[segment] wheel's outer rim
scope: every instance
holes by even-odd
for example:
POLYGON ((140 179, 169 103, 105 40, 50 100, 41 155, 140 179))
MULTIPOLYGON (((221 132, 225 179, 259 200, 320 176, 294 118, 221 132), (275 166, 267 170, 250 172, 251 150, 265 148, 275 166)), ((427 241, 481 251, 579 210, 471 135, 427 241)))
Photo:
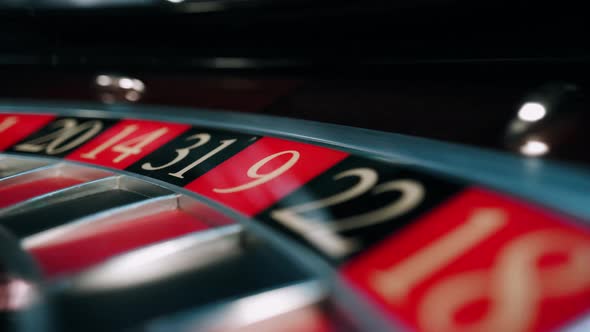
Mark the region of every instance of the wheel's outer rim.
POLYGON ((0 113, 8 112, 54 113, 62 115, 102 118, 106 117, 123 118, 127 117, 185 123, 214 128, 234 130, 238 132, 275 136, 334 148, 361 155, 420 166, 442 174, 482 184, 526 199, 583 219, 590 219, 590 209, 585 192, 590 185, 590 172, 574 165, 533 158, 524 158, 506 153, 404 135, 316 122, 262 115, 256 115, 221 111, 153 106, 141 106, 127 105, 107 106, 98 104, 46 103, 29 103, 10 101, 5 101, 0 108, 0 113))
MULTIPOLYGON (((7 102, 0 109, 0 113, 50 113, 59 115, 98 118, 133 118, 176 122, 246 133, 266 135, 333 148, 366 157, 416 166, 444 176, 481 184, 551 208, 584 221, 590 219, 590 207, 585 190, 590 187, 590 174, 585 170, 554 162, 536 159, 526 159, 504 153, 479 149, 420 138, 336 125, 267 116, 205 110, 196 110, 175 108, 122 105, 108 107, 101 105, 43 104, 7 102)), ((356 302, 355 312, 361 319, 362 326, 381 330, 386 328, 387 323, 374 313, 374 308, 363 304, 357 295, 337 277, 328 265, 303 246, 284 239, 281 235, 215 202, 173 185, 145 176, 123 171, 116 171, 148 180, 202 200, 255 230, 303 264, 310 267, 337 292, 340 300, 356 302)))

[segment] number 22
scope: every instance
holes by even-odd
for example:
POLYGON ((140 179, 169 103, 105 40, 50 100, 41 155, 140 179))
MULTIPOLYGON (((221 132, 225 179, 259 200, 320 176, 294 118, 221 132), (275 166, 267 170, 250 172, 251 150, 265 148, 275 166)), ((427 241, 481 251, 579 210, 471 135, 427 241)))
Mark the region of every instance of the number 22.
POLYGON ((414 180, 406 179, 396 180, 378 184, 378 175, 375 170, 368 168, 357 168, 342 172, 334 176, 334 180, 350 177, 358 177, 358 182, 349 189, 329 197, 295 206, 271 211, 271 217, 287 227, 293 231, 298 233, 319 248, 334 257, 343 257, 358 248, 358 241, 351 239, 345 239, 336 232, 362 228, 377 224, 406 213, 414 208, 423 200, 424 194, 423 186, 414 180), (402 194, 397 200, 375 210, 337 220, 326 220, 307 218, 300 214, 314 210, 318 210, 346 202, 361 196, 370 191, 375 195, 389 192, 398 191, 402 194))

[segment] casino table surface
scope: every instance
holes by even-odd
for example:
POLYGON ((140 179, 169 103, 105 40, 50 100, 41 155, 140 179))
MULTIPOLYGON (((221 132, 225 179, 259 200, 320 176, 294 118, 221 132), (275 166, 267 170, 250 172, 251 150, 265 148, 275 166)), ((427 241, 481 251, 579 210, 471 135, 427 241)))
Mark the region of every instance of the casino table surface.
POLYGON ((588 153, 588 52, 579 42, 586 31, 582 14, 571 5, 526 7, 524 2, 471 4, 461 1, 376 2, 245 1, 9 1, 1 5, 0 86, 0 330, 12 332, 92 331, 135 332, 194 331, 415 331, 424 332, 479 331, 586 331, 590 329, 590 178, 588 153))

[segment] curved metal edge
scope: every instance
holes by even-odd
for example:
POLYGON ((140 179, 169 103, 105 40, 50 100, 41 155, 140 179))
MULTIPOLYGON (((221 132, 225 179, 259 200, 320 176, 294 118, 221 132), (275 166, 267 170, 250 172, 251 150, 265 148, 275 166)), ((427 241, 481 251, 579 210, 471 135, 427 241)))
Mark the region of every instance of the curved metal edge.
MULTIPOLYGON (((155 184, 191 198, 210 207, 232 219, 249 231, 268 241, 270 245, 291 259, 293 263, 327 286, 334 294, 338 294, 337 299, 346 300, 357 299, 354 301, 341 303, 342 309, 351 314, 361 312, 362 319, 356 322, 366 330, 373 331, 385 331, 390 329, 391 325, 381 316, 374 313, 369 306, 358 300, 360 296, 339 282, 338 274, 328 262, 316 254, 308 247, 291 239, 280 232, 250 218, 231 208, 209 198, 158 179, 152 178, 141 174, 137 174, 122 170, 113 170, 120 176, 134 176, 141 180, 155 184)), ((114 171, 107 167, 66 160, 66 163, 97 169, 114 171)), ((23 158, 63 161, 63 158, 48 156, 23 156, 23 158)), ((52 288, 53 291, 59 290, 60 286, 52 288)), ((11 153, 0 153, 13 157, 11 153)))
MULTIPOLYGON (((586 193, 590 187, 590 175, 588 171, 564 164, 543 160, 524 159, 504 153, 491 151, 414 137, 302 120, 218 111, 185 109, 164 107, 119 105, 112 107, 97 105, 52 104, 48 105, 15 104, 0 108, 8 112, 55 113, 62 115, 104 118, 139 118, 182 123, 279 137, 322 145, 396 163, 409 163, 439 173, 483 184, 545 205, 583 219, 590 218, 590 206, 586 193)), ((357 296, 336 277, 328 264, 316 257, 307 249, 290 241, 283 241, 284 237, 226 207, 180 187, 178 191, 206 202, 216 209, 232 217, 272 242, 274 246, 286 253, 302 266, 312 271, 343 297, 351 299, 357 296)), ((371 312, 372 306, 365 304, 359 308, 358 304, 345 309, 362 311, 367 317, 360 325, 378 330, 388 326, 381 317, 371 312)), ((135 175, 155 182, 167 187, 166 183, 145 176, 135 175)), ((104 168, 96 165, 88 165, 98 168, 104 168)), ((395 327, 403 330, 401 324, 395 327)), ((125 170, 118 173, 129 174, 125 170)))
POLYGON ((96 104, 48 103, 33 103, 10 101, 5 101, 0 108, 0 112, 57 113, 63 115, 104 118, 112 117, 133 118, 140 118, 172 122, 186 123, 198 126, 211 127, 255 134, 281 137, 335 148, 361 155, 382 159, 392 162, 410 163, 440 173, 478 183, 545 205, 562 212, 583 219, 590 219, 590 171, 573 165, 545 160, 523 158, 505 153, 404 135, 303 120, 222 111, 154 106, 121 105, 109 106, 96 104))
MULTIPOLYGON (((5 326, 4 318, 9 321, 8 328, 15 328, 17 332, 49 332, 53 331, 52 327, 50 299, 45 294, 41 273, 33 259, 21 248, 17 239, 0 227, 0 279, 0 283, 8 282, 9 283, 14 282, 19 284, 18 301, 21 307, 14 311, 3 312, 2 320, 0 320, 0 326, 5 326)), ((7 284, 0 284, 0 287, 11 287, 7 284)))

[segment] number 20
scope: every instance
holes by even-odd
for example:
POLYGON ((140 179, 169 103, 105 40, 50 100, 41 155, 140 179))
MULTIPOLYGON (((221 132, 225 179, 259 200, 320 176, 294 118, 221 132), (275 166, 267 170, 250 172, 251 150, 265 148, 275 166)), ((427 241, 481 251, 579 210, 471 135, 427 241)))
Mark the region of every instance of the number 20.
POLYGON ((52 126, 60 129, 32 140, 20 144, 15 147, 15 150, 27 152, 43 152, 50 155, 54 155, 65 152, 79 146, 92 138, 102 130, 103 126, 102 121, 94 120, 78 123, 76 119, 63 119, 55 122, 52 126))

